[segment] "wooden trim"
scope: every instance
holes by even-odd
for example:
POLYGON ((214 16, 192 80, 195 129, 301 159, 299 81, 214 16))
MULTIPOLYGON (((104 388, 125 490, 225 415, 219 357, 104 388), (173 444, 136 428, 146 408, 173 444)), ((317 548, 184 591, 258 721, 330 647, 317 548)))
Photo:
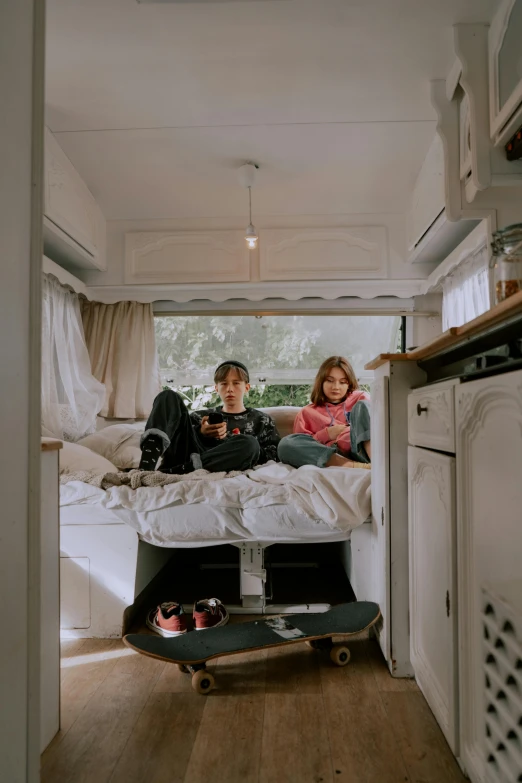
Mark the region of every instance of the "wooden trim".
POLYGON ((41 451, 44 452, 55 451, 59 450, 63 448, 63 444, 61 440, 56 439, 52 438, 41 438, 41 451))
POLYGON ((418 361, 432 356, 453 345, 472 337, 493 326, 497 325, 508 318, 522 312, 522 291, 500 303, 488 311, 464 325, 451 328, 439 336, 411 352, 404 354, 381 354, 372 361, 365 365, 365 370, 373 370, 388 361, 418 361))

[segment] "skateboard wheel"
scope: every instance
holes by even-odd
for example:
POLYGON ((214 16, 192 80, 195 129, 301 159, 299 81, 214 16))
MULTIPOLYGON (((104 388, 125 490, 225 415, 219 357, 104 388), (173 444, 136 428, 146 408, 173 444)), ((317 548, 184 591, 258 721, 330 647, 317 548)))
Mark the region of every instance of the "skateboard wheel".
POLYGON ((346 646, 342 645, 335 645, 330 652, 330 657, 333 663, 339 666, 344 666, 348 664, 350 659, 350 651, 346 646))
POLYGON ((315 641, 316 640, 305 641, 306 646, 312 649, 316 649, 317 647, 315 641))
POLYGON ((177 664, 177 666, 180 672, 187 673, 189 673, 189 669, 183 664, 177 664))
POLYGON ((214 688, 215 682, 213 675, 209 673, 206 669, 202 669, 195 672, 192 677, 192 686, 195 691, 201 694, 206 695, 214 688))

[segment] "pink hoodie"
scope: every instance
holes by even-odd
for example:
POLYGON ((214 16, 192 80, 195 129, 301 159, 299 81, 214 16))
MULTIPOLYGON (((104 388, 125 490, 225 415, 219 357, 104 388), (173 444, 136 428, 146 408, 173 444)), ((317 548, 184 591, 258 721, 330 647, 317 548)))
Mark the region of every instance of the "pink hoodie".
POLYGON ((311 435, 316 440, 324 445, 337 445, 342 452, 350 452, 350 429, 341 435, 336 442, 331 440, 328 434, 329 427, 341 424, 347 425, 345 413, 351 411, 357 402, 363 400, 370 401, 370 396, 362 390, 355 390, 341 403, 337 404, 327 403, 323 405, 310 404, 301 409, 295 419, 293 429, 295 433, 301 433, 311 435))

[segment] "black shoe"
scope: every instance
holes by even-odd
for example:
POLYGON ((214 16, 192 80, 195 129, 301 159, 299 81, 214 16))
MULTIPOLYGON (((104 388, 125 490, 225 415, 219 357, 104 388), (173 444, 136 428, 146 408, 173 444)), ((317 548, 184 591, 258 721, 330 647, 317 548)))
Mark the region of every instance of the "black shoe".
POLYGON ((158 462, 164 451, 164 443, 161 437, 157 435, 148 435, 141 444, 142 455, 139 465, 139 470, 150 471, 155 471, 158 462))

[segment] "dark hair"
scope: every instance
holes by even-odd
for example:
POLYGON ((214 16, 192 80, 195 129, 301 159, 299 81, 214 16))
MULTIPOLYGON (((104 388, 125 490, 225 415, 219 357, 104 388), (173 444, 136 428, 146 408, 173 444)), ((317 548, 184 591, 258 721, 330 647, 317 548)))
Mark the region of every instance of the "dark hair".
POLYGON ((330 371, 333 367, 337 367, 343 371, 349 383, 348 388, 347 396, 357 389, 359 389, 359 385, 353 368, 348 360, 341 356, 332 356, 325 360, 321 365, 315 379, 311 395, 311 400, 314 405, 324 405, 327 401, 323 391, 323 385, 330 371))
POLYGON ((216 369, 214 375, 214 383, 217 384, 225 381, 230 371, 234 370, 243 382, 249 383, 249 374, 246 366, 239 362, 232 360, 221 363, 216 369))

